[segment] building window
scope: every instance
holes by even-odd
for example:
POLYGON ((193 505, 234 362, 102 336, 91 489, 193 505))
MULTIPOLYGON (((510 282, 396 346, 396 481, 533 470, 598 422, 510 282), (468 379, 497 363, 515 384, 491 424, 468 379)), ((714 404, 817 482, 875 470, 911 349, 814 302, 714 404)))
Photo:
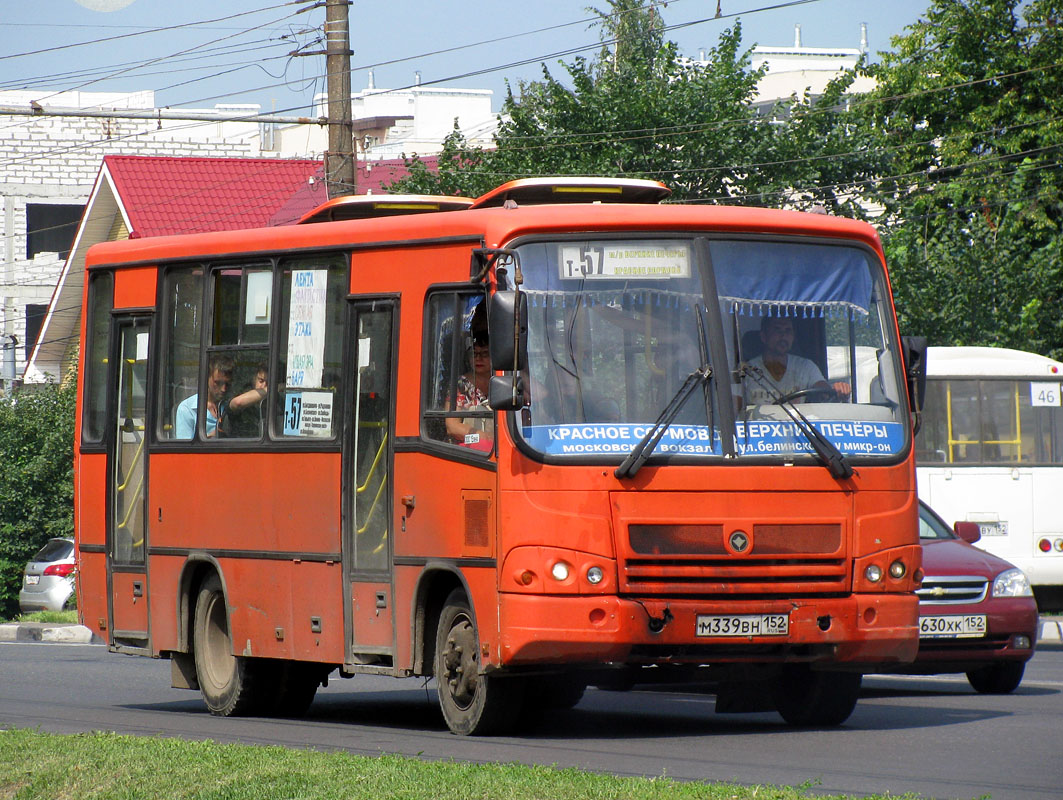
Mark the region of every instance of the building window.
POLYGON ((26 259, 32 259, 39 253, 55 252, 63 259, 68 256, 84 209, 83 205, 43 204, 27 204, 26 209, 27 252, 26 259))
POLYGON ((25 308, 25 361, 29 360, 41 330, 47 311, 48 306, 45 304, 27 304, 25 308))

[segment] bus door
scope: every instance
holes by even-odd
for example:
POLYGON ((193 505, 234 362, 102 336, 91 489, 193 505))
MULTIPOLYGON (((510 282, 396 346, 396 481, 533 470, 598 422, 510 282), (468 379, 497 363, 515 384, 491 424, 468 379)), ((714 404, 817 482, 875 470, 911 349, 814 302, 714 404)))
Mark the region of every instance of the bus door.
POLYGON ((357 301, 350 305, 348 329, 351 333, 354 357, 353 384, 350 389, 352 419, 347 428, 344 475, 345 525, 343 546, 347 597, 345 619, 350 663, 392 666, 394 657, 394 627, 392 555, 392 423, 394 363, 394 302, 389 300, 357 301))
POLYGON ((151 315, 115 317, 112 343, 111 380, 113 424, 107 450, 109 485, 107 525, 109 626, 112 646, 132 650, 149 649, 148 579, 146 565, 148 530, 146 514, 147 470, 148 453, 145 397, 150 339, 151 315))

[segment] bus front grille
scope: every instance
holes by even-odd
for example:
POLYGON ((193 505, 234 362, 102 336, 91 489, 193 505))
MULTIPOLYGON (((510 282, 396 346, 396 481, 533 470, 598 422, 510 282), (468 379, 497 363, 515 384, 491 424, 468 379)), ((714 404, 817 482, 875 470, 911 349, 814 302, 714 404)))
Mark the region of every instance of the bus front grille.
POLYGON ((621 578, 621 591, 640 594, 741 595, 839 594, 849 590, 849 564, 843 559, 793 558, 789 559, 696 558, 662 558, 628 557, 624 563, 621 578))
POLYGON ((837 524, 754 524, 740 530, 717 524, 687 524, 681 525, 633 524, 628 527, 627 552, 622 559, 621 590, 629 593, 746 596, 842 594, 848 591, 851 583, 849 562, 845 557, 841 526, 837 524))

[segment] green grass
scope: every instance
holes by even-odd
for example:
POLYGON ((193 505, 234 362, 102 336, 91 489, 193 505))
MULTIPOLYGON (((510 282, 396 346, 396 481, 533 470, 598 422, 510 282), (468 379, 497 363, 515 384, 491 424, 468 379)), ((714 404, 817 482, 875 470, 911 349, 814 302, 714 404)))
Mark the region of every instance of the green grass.
POLYGON ((25 613, 15 618, 14 622, 60 623, 78 623, 77 610, 65 610, 63 611, 42 611, 25 613))
MULTIPOLYGON (((449 800, 754 800, 796 800, 810 797, 806 787, 749 787, 727 784, 683 783, 664 778, 624 778, 569 769, 509 764, 475 765, 451 762, 435 762, 400 756, 365 757, 341 752, 326 752, 101 733, 58 735, 20 729, 0 730, 0 800, 19 800, 168 798, 174 800, 318 800, 437 800, 443 796, 449 800)), ((872 798, 899 800, 899 795, 876 795, 872 798)))

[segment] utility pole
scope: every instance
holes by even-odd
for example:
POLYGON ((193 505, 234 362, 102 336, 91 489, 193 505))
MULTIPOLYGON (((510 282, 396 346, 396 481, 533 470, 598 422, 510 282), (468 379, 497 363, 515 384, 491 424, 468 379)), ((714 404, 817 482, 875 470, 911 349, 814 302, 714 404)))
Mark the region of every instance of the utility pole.
POLYGON ((326 20, 325 24, 329 138, 326 156, 326 185, 328 198, 356 194, 356 156, 354 144, 351 99, 350 58, 349 13, 350 0, 326 0, 326 20))

